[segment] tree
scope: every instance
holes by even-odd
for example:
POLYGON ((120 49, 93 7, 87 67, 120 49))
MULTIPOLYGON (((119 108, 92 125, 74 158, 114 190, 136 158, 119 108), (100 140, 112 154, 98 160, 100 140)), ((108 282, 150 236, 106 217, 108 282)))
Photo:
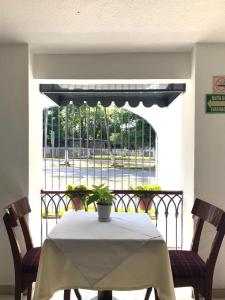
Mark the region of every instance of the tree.
POLYGON ((155 141, 156 133, 149 123, 141 117, 129 111, 122 108, 113 107, 105 108, 100 105, 93 107, 89 107, 85 104, 80 107, 77 107, 71 104, 66 107, 53 107, 43 112, 43 144, 46 145, 51 146, 52 131, 54 131, 54 145, 61 147, 65 146, 72 147, 75 145, 83 147, 87 147, 87 144, 92 145, 97 141, 96 147, 102 147, 102 143, 106 143, 110 154, 112 163, 114 162, 112 147, 134 149, 149 148, 149 146, 155 148, 155 141))

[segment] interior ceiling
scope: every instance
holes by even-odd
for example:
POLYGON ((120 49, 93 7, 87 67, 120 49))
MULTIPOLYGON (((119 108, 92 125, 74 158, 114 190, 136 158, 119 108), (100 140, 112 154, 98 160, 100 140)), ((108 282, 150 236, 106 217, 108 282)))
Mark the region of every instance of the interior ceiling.
POLYGON ((90 53, 113 52, 136 52, 159 51, 189 51, 196 42, 225 42, 225 24, 224 20, 225 0, 117 0, 9 0, 0 0, 0 43, 16 43, 21 42, 29 43, 35 52, 57 53, 64 52, 90 53))

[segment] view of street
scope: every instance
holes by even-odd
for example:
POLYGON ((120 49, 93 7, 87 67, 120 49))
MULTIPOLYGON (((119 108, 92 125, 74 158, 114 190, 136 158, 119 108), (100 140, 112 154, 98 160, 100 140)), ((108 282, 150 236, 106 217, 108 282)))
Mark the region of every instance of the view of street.
POLYGON ((99 184, 104 183, 112 189, 129 189, 130 187, 134 187, 138 185, 143 185, 149 183, 155 183, 156 178, 155 166, 150 166, 148 161, 143 164, 142 161, 130 161, 126 163, 121 162, 114 166, 111 166, 109 160, 96 161, 92 159, 69 159, 66 164, 64 159, 43 159, 43 188, 49 190, 65 190, 68 184, 73 184, 78 185, 83 184, 90 187, 94 184, 99 184))

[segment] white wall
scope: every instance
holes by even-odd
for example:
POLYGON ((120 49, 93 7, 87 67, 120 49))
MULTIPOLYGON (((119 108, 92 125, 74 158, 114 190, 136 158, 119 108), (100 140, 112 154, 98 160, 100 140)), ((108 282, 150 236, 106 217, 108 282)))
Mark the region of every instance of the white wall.
POLYGON ((42 187, 42 127, 43 129, 42 120, 43 105, 42 100, 43 96, 39 93, 39 84, 33 78, 33 62, 30 54, 29 61, 29 197, 31 209, 30 219, 29 223, 30 229, 32 233, 33 242, 35 246, 39 246, 41 243, 40 235, 41 231, 41 210, 40 191, 42 187))
POLYGON ((182 190, 183 186, 182 187, 181 160, 181 145, 182 114, 183 98, 183 94, 182 94, 174 100, 168 107, 161 108, 155 105, 147 109, 142 105, 137 106, 139 107, 134 108, 126 107, 131 111, 139 115, 148 121, 153 127, 157 133, 158 141, 158 183, 160 187, 164 190, 182 190))
POLYGON ((83 54, 36 54, 34 57, 34 78, 41 79, 181 79, 190 78, 191 72, 191 53, 138 53, 134 54, 124 53, 122 54, 83 54))
POLYGON ((189 250, 191 244, 193 232, 193 222, 192 217, 190 213, 193 205, 194 199, 194 138, 195 122, 194 124, 195 116, 195 109, 194 86, 195 77, 194 68, 194 59, 193 64, 191 80, 186 82, 186 92, 183 97, 182 102, 182 114, 181 137, 181 178, 183 194, 183 210, 184 214, 183 231, 184 239, 183 248, 189 250))
POLYGON ((28 45, 7 45, 5 46, 0 46, 0 97, 1 101, 0 116, 0 144, 0 191, 1 195, 0 202, 0 211, 1 215, 0 220, 0 264, 1 268, 0 277, 0 284, 5 285, 12 284, 13 280, 12 254, 10 249, 7 235, 2 221, 3 209, 9 203, 23 196, 28 195, 28 169, 29 165, 28 156, 28 45))
MULTIPOLYGON (((205 114, 205 97, 206 93, 212 93, 212 77, 216 75, 225 75, 225 44, 197 44, 195 51, 195 97, 196 101, 195 108, 196 112, 195 119, 195 196, 204 199, 209 202, 213 203, 224 209, 225 209, 225 186, 224 182, 225 178, 225 114, 205 114)), ((223 243, 216 269, 215 280, 214 286, 218 288, 225 286, 224 276, 225 264, 225 243, 223 243)), ((206 234, 206 242, 200 246, 201 252, 205 255, 208 251, 209 241, 212 237, 210 229, 206 234)))

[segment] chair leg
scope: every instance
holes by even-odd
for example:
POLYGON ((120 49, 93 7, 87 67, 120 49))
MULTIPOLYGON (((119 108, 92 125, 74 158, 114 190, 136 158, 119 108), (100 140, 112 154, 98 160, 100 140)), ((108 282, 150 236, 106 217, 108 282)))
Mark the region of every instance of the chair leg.
POLYGON ((28 287, 27 292, 27 300, 31 300, 32 292, 32 284, 28 287))
POLYGON ((204 287, 203 293, 204 297, 205 300, 212 300, 212 279, 208 278, 207 278, 205 282, 204 287))
POLYGON ((157 290, 155 289, 154 288, 155 296, 155 300, 160 300, 158 296, 157 290))
POLYGON ((70 294, 71 290, 70 289, 68 290, 64 290, 64 300, 70 300, 70 294))
POLYGON ((194 288, 194 298, 195 300, 199 300, 199 294, 198 289, 194 288))
POLYGON ((212 286, 210 287, 208 287, 205 293, 205 300, 212 300, 212 286))
POLYGON ((206 294, 205 300, 212 300, 212 293, 207 295, 206 294))
POLYGON ((17 282, 15 282, 15 286, 14 299, 17 300, 21 300, 21 285, 17 282))
POLYGON ((80 293, 78 289, 74 289, 75 294, 78 300, 81 300, 82 298, 80 293))
POLYGON ((150 295, 152 290, 152 286, 150 289, 149 287, 146 291, 145 297, 144 300, 149 300, 150 295))

